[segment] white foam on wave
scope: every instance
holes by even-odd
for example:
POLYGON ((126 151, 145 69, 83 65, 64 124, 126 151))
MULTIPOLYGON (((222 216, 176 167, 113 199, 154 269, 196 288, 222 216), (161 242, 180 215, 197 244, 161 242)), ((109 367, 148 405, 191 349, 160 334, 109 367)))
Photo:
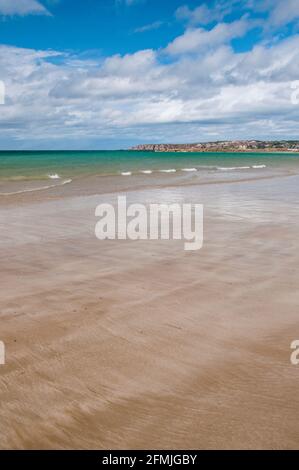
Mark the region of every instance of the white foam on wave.
POLYGON ((253 165, 252 168, 257 169, 267 168, 266 167, 266 165, 262 164, 260 165, 253 165))
POLYGON ((176 169, 165 169, 163 170, 159 170, 160 172, 165 173, 175 173, 176 171, 176 169))
POLYGON ((152 174, 153 171, 151 170, 142 170, 141 173, 146 174, 152 174))
POLYGON ((61 186, 71 183, 73 181, 70 179, 68 179, 59 184, 56 184, 44 186, 36 188, 26 189, 13 192, 5 193, 0 193, 0 196, 7 196, 21 194, 29 192, 32 192, 45 190, 61 186))
POLYGON ((60 176, 57 174, 50 174, 48 175, 49 179, 55 179, 53 180, 57 179, 60 179, 60 176))
POLYGON ((124 176, 131 176, 132 174, 132 172, 122 172, 121 175, 124 176))
POLYGON ((242 166, 240 167, 217 167, 218 170, 223 171, 227 171, 240 170, 249 169, 252 167, 248 166, 242 166))
POLYGON ((187 172, 195 172, 198 170, 195 168, 183 168, 182 171, 187 172))

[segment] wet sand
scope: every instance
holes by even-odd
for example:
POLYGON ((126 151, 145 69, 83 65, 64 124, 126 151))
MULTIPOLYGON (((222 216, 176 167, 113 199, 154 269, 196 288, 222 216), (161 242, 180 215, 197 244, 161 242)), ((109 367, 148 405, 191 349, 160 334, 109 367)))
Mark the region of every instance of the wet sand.
POLYGON ((133 449, 140 448, 171 449, 188 448, 211 449, 280 449, 299 448, 299 368, 290 364, 290 343, 299 337, 298 305, 299 227, 299 177, 290 176, 265 180, 221 184, 178 186, 149 189, 136 188, 126 194, 131 202, 190 202, 205 203, 204 248, 197 252, 184 252, 182 242, 142 241, 98 241, 94 235, 94 209, 99 202, 115 202, 117 193, 60 194, 53 192, 0 203, 0 297, 1 339, 6 344, 6 366, 0 366, 0 447, 19 449, 133 449))

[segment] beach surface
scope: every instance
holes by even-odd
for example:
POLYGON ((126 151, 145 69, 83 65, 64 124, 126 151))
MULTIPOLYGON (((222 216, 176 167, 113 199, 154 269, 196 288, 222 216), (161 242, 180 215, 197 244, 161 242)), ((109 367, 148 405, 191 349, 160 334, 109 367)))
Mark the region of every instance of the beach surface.
POLYGON ((277 172, 257 179, 255 173, 241 181, 235 178, 203 184, 191 178, 178 182, 175 176, 163 179, 154 186, 142 181, 116 176, 105 184, 88 178, 51 189, 0 197, 0 317, 1 321, 0 338, 6 345, 6 364, 0 367, 0 448, 7 449, 299 449, 299 367, 290 364, 291 342, 299 338, 298 291, 299 241, 299 176, 277 172), (116 203, 119 194, 127 196, 129 202, 204 203, 204 246, 200 251, 185 252, 182 241, 98 241, 95 236, 95 207, 102 202, 116 203))

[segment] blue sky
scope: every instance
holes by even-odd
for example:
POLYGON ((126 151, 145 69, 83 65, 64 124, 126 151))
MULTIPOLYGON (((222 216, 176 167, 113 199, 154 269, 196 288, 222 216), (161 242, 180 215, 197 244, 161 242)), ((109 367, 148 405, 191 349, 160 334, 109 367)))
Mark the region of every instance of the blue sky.
MULTIPOLYGON (((105 55, 133 53, 141 49, 166 47, 168 43, 183 32, 185 27, 185 21, 181 21, 175 16, 175 12, 185 3, 181 0, 136 0, 129 4, 124 0, 56 0, 39 2, 47 8, 49 15, 33 14, 12 17, 8 16, 2 17, 0 36, 0 42, 22 47, 62 50, 73 50, 79 52, 98 50, 105 55)), ((239 17, 241 11, 246 9, 237 8, 228 15, 230 21, 239 17)), ((191 0, 185 4, 192 10, 204 3, 197 0, 191 0)), ((245 39, 241 48, 249 46, 253 43, 245 39)), ((215 2, 208 1, 204 2, 212 8, 215 2)), ((215 21, 208 26, 214 25, 215 21)), ((10 0, 14 4, 14 0, 10 0)))
POLYGON ((177 0, 0 0, 0 78, 6 86, 5 104, 0 106, 0 147, 17 149, 94 148, 121 148, 142 142, 182 142, 245 138, 298 138, 298 107, 291 101, 292 87, 299 78, 299 0, 221 0, 217 1, 177 0))

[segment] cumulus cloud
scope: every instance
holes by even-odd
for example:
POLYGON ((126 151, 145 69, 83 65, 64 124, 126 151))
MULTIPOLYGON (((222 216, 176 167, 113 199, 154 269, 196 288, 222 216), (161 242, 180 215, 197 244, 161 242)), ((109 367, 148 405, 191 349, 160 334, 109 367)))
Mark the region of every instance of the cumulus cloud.
POLYGON ((6 83, 6 104, 0 107, 0 141, 2 146, 8 141, 12 147, 21 148, 27 146, 34 148, 44 145, 51 147, 56 146, 84 145, 88 142, 111 139, 127 139, 132 143, 136 142, 136 135, 140 141, 189 141, 243 137, 258 138, 275 137, 297 137, 299 114, 299 107, 291 104, 291 83, 299 78, 299 35, 295 35, 270 46, 266 44, 257 45, 247 52, 236 53, 230 45, 231 39, 245 33, 251 25, 246 18, 237 22, 220 24, 209 30, 189 27, 183 35, 173 41, 165 51, 149 49, 130 54, 88 59, 55 51, 47 51, 0 46, 0 78, 6 83), (165 53, 170 54, 175 60, 165 60, 165 53))
POLYGON ((205 4, 203 4, 198 7, 192 10, 186 4, 178 8, 175 13, 176 18, 180 20, 186 20, 192 24, 201 24, 203 25, 208 24, 214 21, 221 21, 225 15, 223 14, 221 10, 217 9, 211 9, 205 4))
POLYGON ((182 54, 192 52, 198 52, 204 48, 207 49, 224 44, 235 38, 244 36, 244 34, 249 30, 249 23, 245 18, 231 23, 218 23, 213 29, 209 30, 198 28, 187 29, 184 34, 178 37, 166 47, 166 52, 173 55, 182 54))
POLYGON ((275 2, 273 10, 270 14, 269 21, 271 25, 279 26, 285 24, 287 24, 299 18, 299 4, 298 0, 286 0, 282 1, 280 0, 275 2))
POLYGON ((208 4, 204 3, 192 9, 187 5, 183 5, 176 10, 175 15, 177 19, 181 20, 185 20, 194 25, 206 25, 213 22, 220 22, 228 15, 232 12, 234 8, 238 8, 242 11, 246 11, 250 8, 246 1, 242 0, 214 0, 214 2, 208 4))
POLYGON ((207 25, 214 22, 220 22, 233 12, 241 14, 251 14, 264 13, 268 20, 263 25, 267 27, 277 27, 288 24, 299 18, 299 4, 298 0, 220 0, 215 0, 209 3, 204 3, 193 9, 187 5, 183 5, 176 10, 175 15, 178 20, 186 21, 192 25, 207 25))
POLYGON ((23 16, 31 14, 50 15, 49 11, 37 0, 0 0, 0 15, 7 16, 14 15, 18 15, 23 16))

